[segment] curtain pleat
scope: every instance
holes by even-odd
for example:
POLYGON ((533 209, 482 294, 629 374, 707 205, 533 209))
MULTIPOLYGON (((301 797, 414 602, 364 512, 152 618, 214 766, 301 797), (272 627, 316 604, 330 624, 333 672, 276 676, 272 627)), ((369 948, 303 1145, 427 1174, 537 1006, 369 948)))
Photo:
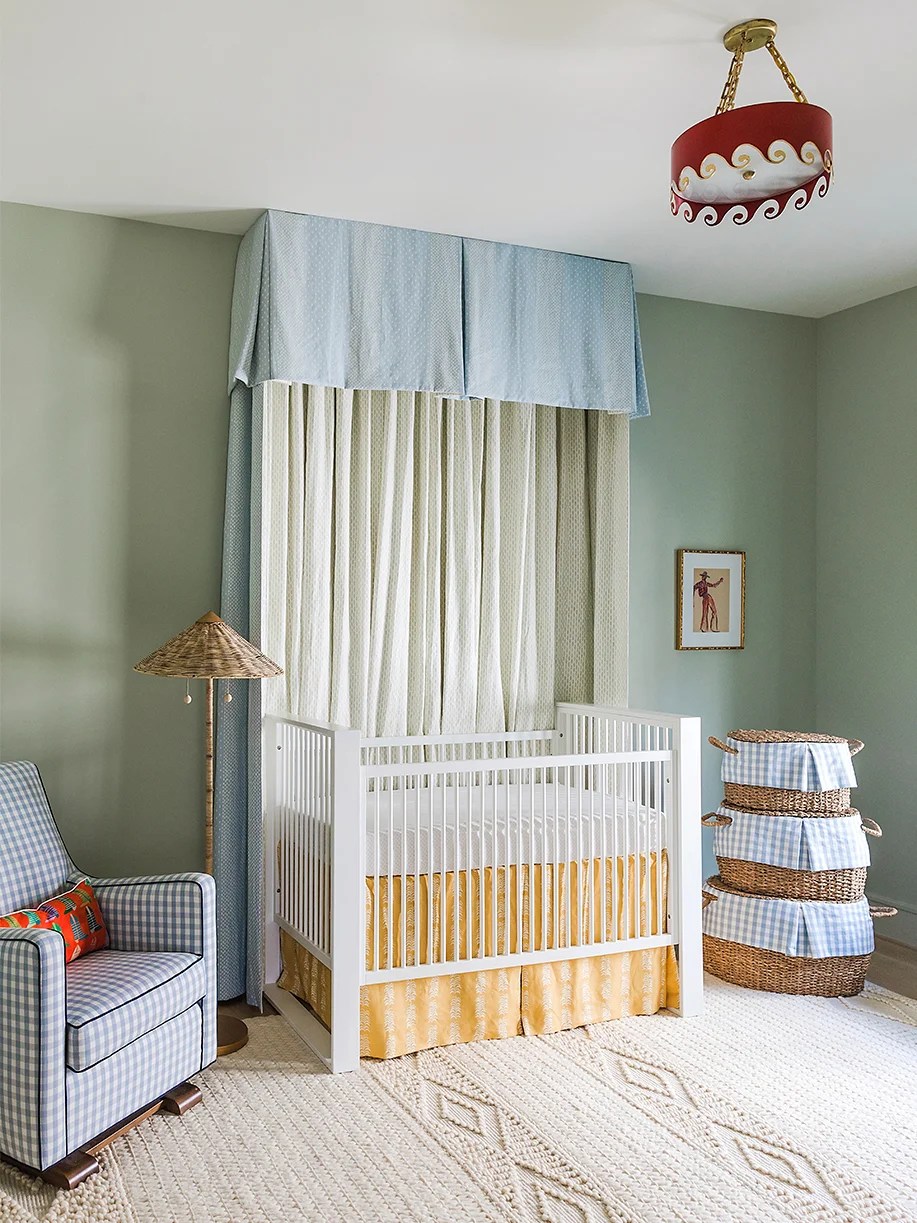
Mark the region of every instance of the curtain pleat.
POLYGON ((344 390, 271 382, 264 387, 264 582, 262 648, 284 667, 284 675, 263 685, 266 710, 357 726, 368 734, 407 734, 551 727, 557 700, 626 700, 628 425, 623 416, 525 404, 454 400, 423 392, 344 390))
POLYGON ((261 710, 357 726, 368 734, 549 728, 556 701, 627 702, 628 421, 620 415, 493 401, 457 401, 426 393, 346 390, 297 384, 268 383, 234 390, 231 407, 221 607, 223 618, 285 667, 282 678, 234 688, 235 701, 217 708, 215 869, 219 915, 218 996, 260 1003, 263 952, 261 710))

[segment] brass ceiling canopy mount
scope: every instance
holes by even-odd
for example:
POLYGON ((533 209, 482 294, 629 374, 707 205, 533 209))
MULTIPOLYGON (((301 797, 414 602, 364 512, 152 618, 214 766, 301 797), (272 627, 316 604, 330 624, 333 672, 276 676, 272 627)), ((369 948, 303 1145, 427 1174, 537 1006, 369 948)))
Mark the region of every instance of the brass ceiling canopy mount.
POLYGON ((734 54, 740 50, 745 53, 761 49, 774 40, 778 29, 776 21, 762 18, 755 18, 735 25, 724 35, 723 40, 724 48, 734 54))

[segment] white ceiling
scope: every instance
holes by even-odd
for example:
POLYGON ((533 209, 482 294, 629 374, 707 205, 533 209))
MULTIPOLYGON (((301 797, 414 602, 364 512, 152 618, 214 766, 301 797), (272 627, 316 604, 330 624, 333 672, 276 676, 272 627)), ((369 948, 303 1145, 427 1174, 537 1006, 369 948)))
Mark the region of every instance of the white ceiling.
MULTIPOLYGON (((912 0, 770 0, 760 8, 782 26, 777 42, 808 96, 834 113, 837 179, 826 199, 778 220, 711 229, 674 220, 668 211, 669 147, 675 135, 714 110, 730 61, 719 40, 727 26, 752 15, 752 6, 713 0, 175 0, 133 4, 118 0, 2 0, 2 196, 8 200, 241 233, 264 207, 361 219, 528 244, 630 261, 641 291, 816 317, 917 283, 917 146, 912 129, 917 108, 917 4, 912 0)), ((789 97, 769 57, 763 51, 747 58, 738 104, 789 97)))

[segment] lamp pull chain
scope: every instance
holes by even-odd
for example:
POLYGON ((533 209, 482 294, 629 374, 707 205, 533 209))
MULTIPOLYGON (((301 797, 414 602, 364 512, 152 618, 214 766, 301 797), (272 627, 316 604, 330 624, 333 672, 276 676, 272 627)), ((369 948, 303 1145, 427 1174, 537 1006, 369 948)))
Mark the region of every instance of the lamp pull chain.
POLYGON ((774 41, 770 40, 766 44, 766 48, 774 61, 784 80, 797 102, 807 104, 807 98, 798 85, 786 62, 778 50, 774 41))
POLYGON ((183 699, 183 703, 188 704, 192 703, 192 697, 190 691, 190 679, 186 679, 186 693, 183 699))

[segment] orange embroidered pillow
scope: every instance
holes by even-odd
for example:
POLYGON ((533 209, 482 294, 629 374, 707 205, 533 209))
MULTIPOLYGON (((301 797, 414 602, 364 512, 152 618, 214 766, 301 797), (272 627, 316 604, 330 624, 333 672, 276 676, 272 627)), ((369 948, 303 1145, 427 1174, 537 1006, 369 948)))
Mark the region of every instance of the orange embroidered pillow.
POLYGON ((108 946, 109 936, 93 888, 86 879, 70 890, 44 902, 32 909, 25 909, 0 917, 0 928, 44 928, 58 931, 64 937, 66 962, 108 946))

